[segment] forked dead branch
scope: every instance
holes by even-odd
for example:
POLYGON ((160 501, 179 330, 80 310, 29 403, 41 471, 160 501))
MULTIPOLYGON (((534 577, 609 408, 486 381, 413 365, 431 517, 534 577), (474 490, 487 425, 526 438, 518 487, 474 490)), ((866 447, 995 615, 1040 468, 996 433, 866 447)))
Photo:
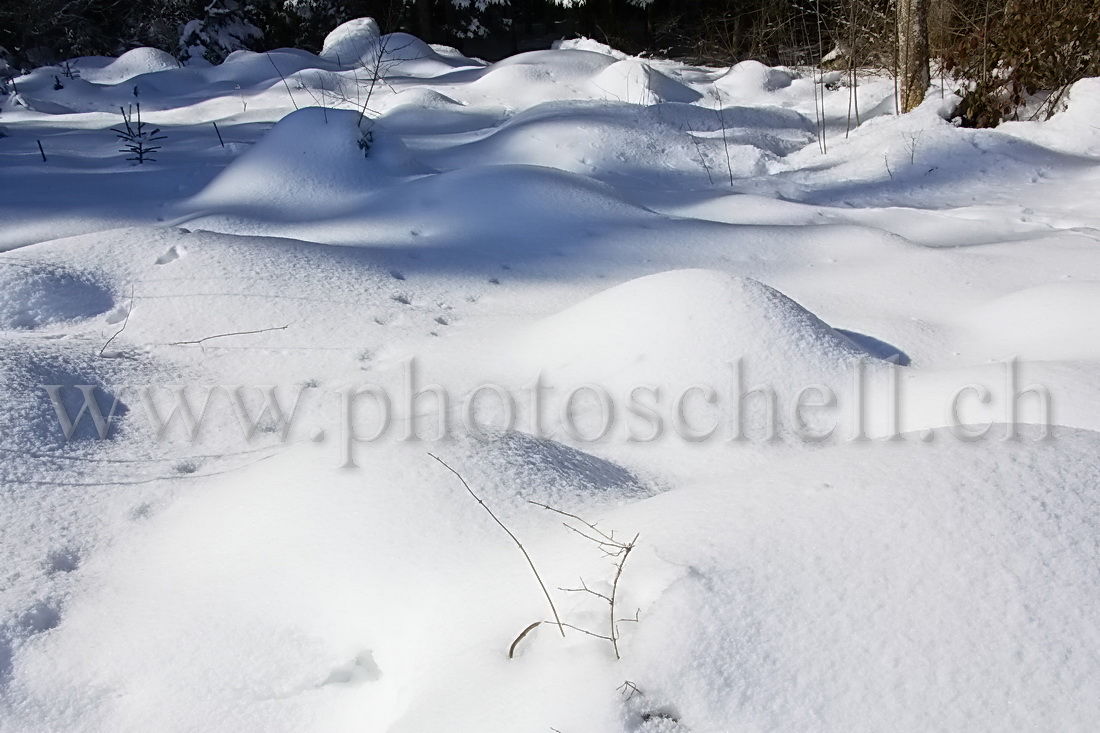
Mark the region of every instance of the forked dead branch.
POLYGON ((512 659, 522 640, 543 623, 556 625, 564 637, 566 628, 609 642, 617 660, 621 658, 619 646, 620 635, 618 625, 624 622, 635 622, 639 620, 637 611, 633 618, 617 618, 620 605, 619 587, 626 561, 636 546, 639 535, 635 534, 628 542, 616 537, 614 530, 605 532, 594 523, 588 521, 575 514, 561 510, 544 503, 528 500, 528 503, 567 518, 562 524, 572 532, 595 544, 602 553, 613 560, 614 575, 610 583, 610 590, 605 593, 593 589, 581 578, 579 588, 557 588, 562 592, 587 594, 607 604, 607 631, 603 633, 562 621, 551 596, 529 553, 512 531, 503 523, 482 498, 477 495, 460 473, 437 456, 428 454, 457 477, 465 489, 508 535, 521 551, 536 578, 552 612, 553 621, 537 621, 530 624, 514 639, 509 648, 508 656, 512 659))

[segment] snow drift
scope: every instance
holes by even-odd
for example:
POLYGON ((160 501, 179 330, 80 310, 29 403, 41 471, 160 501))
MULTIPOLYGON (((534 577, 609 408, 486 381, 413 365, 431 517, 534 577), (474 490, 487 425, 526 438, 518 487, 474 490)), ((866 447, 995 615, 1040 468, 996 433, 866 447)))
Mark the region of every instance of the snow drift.
POLYGON ((724 385, 729 378, 729 362, 739 358, 774 384, 791 385, 811 377, 825 378, 845 372, 867 353, 785 295, 755 280, 709 270, 680 270, 648 276, 611 288, 532 326, 515 346, 528 363, 557 373, 571 373, 615 384, 691 384, 724 385))
POLYGON ((198 211, 216 210, 261 211, 284 217, 308 216, 340 204, 348 198, 430 171, 416 162, 400 140, 380 125, 352 110, 333 110, 311 107, 287 115, 256 145, 233 163, 188 203, 188 208, 198 211))

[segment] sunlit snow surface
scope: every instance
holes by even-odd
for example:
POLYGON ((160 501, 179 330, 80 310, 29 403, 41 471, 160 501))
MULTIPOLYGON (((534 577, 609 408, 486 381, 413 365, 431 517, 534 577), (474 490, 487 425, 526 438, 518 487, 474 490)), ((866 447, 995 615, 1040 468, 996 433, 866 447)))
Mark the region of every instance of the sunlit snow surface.
MULTIPOLYGON (((856 101, 839 79, 748 62, 722 70, 630 57, 586 40, 489 64, 358 21, 333 33, 320 57, 296 50, 232 54, 223 65, 184 67, 151 48, 74 62, 79 79, 46 67, 18 79, 0 110, 0 616, 0 729, 7 731, 633 731, 1094 731, 1100 716, 1100 133, 1100 80, 1080 81, 1055 119, 978 131, 951 126, 952 90, 935 87, 916 112, 895 117, 889 77, 862 75, 856 101), (725 388, 739 359, 747 388, 765 382, 784 394, 816 382, 850 405, 853 368, 862 369, 872 397, 900 384, 898 418, 870 399, 861 441, 849 420, 826 442, 803 442, 785 426, 775 441, 723 439, 683 440, 671 428, 651 443, 625 439, 638 416, 621 411, 603 440, 595 402, 578 401, 579 435, 495 432, 434 440, 436 417, 419 420, 420 440, 403 440, 410 416, 396 396, 390 433, 341 455, 339 394, 372 383, 398 394, 413 362, 417 386, 444 385, 459 429, 463 394, 488 383, 519 396, 539 373, 560 391, 595 382, 618 399, 635 385, 659 386, 666 402, 694 384, 725 388), (178 422, 158 441, 136 386, 207 388, 241 383, 304 392, 298 420, 284 442, 268 423, 246 441, 227 397, 216 397, 194 443, 178 422), (637 541, 616 590, 620 660, 607 640, 542 624, 507 653, 522 630, 551 611, 520 549, 429 451, 456 468, 527 550, 567 624, 608 634, 608 604, 578 586, 611 593, 614 563, 541 503, 637 541), (946 427, 951 396, 970 384, 990 389, 989 405, 967 393, 968 423, 1006 415, 1005 358, 1018 357, 1017 388, 1047 387, 1058 427, 1047 441, 1023 425, 1016 440, 957 440, 946 427), (45 385, 68 386, 64 402, 75 416, 81 385, 98 385, 104 410, 118 396, 117 425, 103 442, 86 419, 66 443, 45 385), (134 166, 118 150, 119 107, 135 104, 167 136, 155 162, 134 166), (363 105, 381 42, 384 77, 363 105), (817 94, 824 98, 825 141, 814 114, 817 94)), ((690 424, 704 426, 715 412, 694 392, 690 424)), ((1021 422, 1040 417, 1024 397, 1021 422)))

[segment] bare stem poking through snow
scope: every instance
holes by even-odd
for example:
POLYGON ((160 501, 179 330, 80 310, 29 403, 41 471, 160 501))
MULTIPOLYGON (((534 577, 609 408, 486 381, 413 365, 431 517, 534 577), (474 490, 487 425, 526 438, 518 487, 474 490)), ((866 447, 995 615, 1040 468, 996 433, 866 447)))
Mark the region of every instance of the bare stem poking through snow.
POLYGON ((291 324, 288 323, 282 326, 252 330, 217 334, 194 340, 171 342, 167 345, 177 346, 175 345, 199 345, 201 349, 204 342, 214 339, 232 336, 257 334, 275 331, 286 330, 291 324))
POLYGON ((131 285, 130 301, 125 318, 120 329, 112 335, 102 347, 98 355, 102 358, 108 346, 126 329, 134 304, 134 286, 131 285))
MULTIPOLYGON (((561 588, 566 592, 577 592, 590 594, 606 602, 609 607, 609 631, 607 635, 598 634, 582 629, 576 629, 597 637, 606 639, 611 642, 616 659, 621 659, 618 644, 618 622, 624 619, 615 618, 619 584, 626 561, 636 544, 639 535, 635 534, 629 542, 624 542, 615 538, 615 532, 606 533, 599 529, 595 523, 591 523, 578 516, 539 502, 528 500, 529 503, 581 523, 587 530, 578 529, 567 522, 563 522, 564 526, 577 534, 594 543, 607 555, 615 559, 615 573, 610 594, 604 594, 589 588, 582 577, 580 588, 561 588)), ((636 621, 637 617, 625 620, 636 621)))
MULTIPOLYGON (((434 459, 457 477, 467 491, 490 516, 508 535, 521 551, 537 580, 546 598, 554 617, 554 622, 558 627, 563 637, 565 636, 564 626, 560 619, 559 615, 547 588, 538 572, 534 563, 528 552, 519 540, 476 493, 472 489, 460 473, 434 454, 427 454, 434 459)), ((519 640, 538 624, 534 624, 527 628, 513 644, 510 650, 510 656, 519 640)))
POLYGON ((299 109, 290 87, 285 77, 279 69, 274 60, 268 52, 265 52, 265 55, 278 75, 287 91, 289 98, 296 111, 299 109))

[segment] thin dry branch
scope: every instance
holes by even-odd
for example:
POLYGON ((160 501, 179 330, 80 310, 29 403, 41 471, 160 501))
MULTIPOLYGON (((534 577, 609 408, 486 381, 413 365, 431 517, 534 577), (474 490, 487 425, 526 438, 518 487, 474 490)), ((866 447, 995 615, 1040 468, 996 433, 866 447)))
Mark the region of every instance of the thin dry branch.
POLYGON ((637 533, 629 544, 625 548, 621 559, 618 564, 615 577, 612 586, 611 598, 609 603, 610 609, 611 640, 617 660, 619 657, 617 624, 615 616, 615 609, 618 585, 622 574, 625 563, 634 547, 639 535, 637 533))
POLYGON ((265 55, 282 81, 287 91, 293 106, 297 110, 299 109, 290 87, 285 77, 275 63, 269 52, 265 52, 265 55))
POLYGON ((721 127, 722 139, 730 185, 734 187, 734 174, 733 174, 729 143, 724 110, 722 106, 723 103, 720 90, 715 85, 714 90, 718 105, 715 111, 721 127))
POLYGON ((587 593, 600 598, 610 603, 611 599, 606 595, 588 588, 582 577, 580 580, 581 588, 569 588, 559 587, 559 590, 564 592, 587 593))
MULTIPOLYGON (((546 504, 531 500, 527 500, 528 503, 577 521, 588 527, 593 531, 603 537, 607 544, 622 546, 613 537, 599 530, 595 523, 591 523, 576 515, 556 508, 546 504)), ((592 538, 587 538, 603 545, 604 543, 592 538)), ((575 528, 569 527, 575 531, 575 528)), ((566 524, 567 528, 570 525, 566 524)))
POLYGON ((623 692, 621 693, 627 696, 628 700, 632 698, 636 693, 644 697, 644 694, 638 686, 633 681, 627 680, 616 689, 623 692))
POLYGON ((456 476, 467 491, 513 541, 521 551, 537 580, 546 598, 558 627, 563 637, 565 636, 564 625, 561 620, 551 597, 532 559, 526 549, 518 539, 487 505, 472 489, 460 473, 437 456, 429 452, 431 457, 456 476))
MULTIPOLYGON (((559 588, 565 592, 584 592, 599 598, 609 605, 609 635, 598 634, 581 629, 576 629, 605 640, 612 644, 616 659, 620 659, 617 625, 620 621, 629 619, 617 619, 615 615, 618 596, 618 588, 625 564, 640 535, 636 534, 628 543, 615 538, 614 531, 607 533, 597 527, 596 523, 589 522, 576 515, 537 501, 527 500, 531 504, 576 521, 588 528, 595 536, 590 535, 566 522, 562 522, 565 527, 595 544, 606 556, 615 559, 615 574, 610 595, 604 594, 590 589, 582 578, 580 588, 559 588)), ((575 627, 565 624, 571 628, 575 627)))
POLYGON ((518 635, 509 648, 508 656, 510 659, 514 657, 514 653, 516 648, 519 644, 530 632, 543 623, 542 621, 537 621, 528 626, 518 635))
POLYGON ((126 329, 134 304, 134 286, 131 284, 131 293, 129 306, 125 318, 121 327, 117 332, 108 339, 99 352, 98 356, 102 357, 104 354, 107 347, 126 329))
POLYGON ((198 339, 184 341, 170 342, 166 345, 199 345, 202 349, 204 342, 214 339, 232 336, 257 334, 268 332, 285 330, 293 324, 289 323, 282 326, 235 332, 216 334, 198 339))

